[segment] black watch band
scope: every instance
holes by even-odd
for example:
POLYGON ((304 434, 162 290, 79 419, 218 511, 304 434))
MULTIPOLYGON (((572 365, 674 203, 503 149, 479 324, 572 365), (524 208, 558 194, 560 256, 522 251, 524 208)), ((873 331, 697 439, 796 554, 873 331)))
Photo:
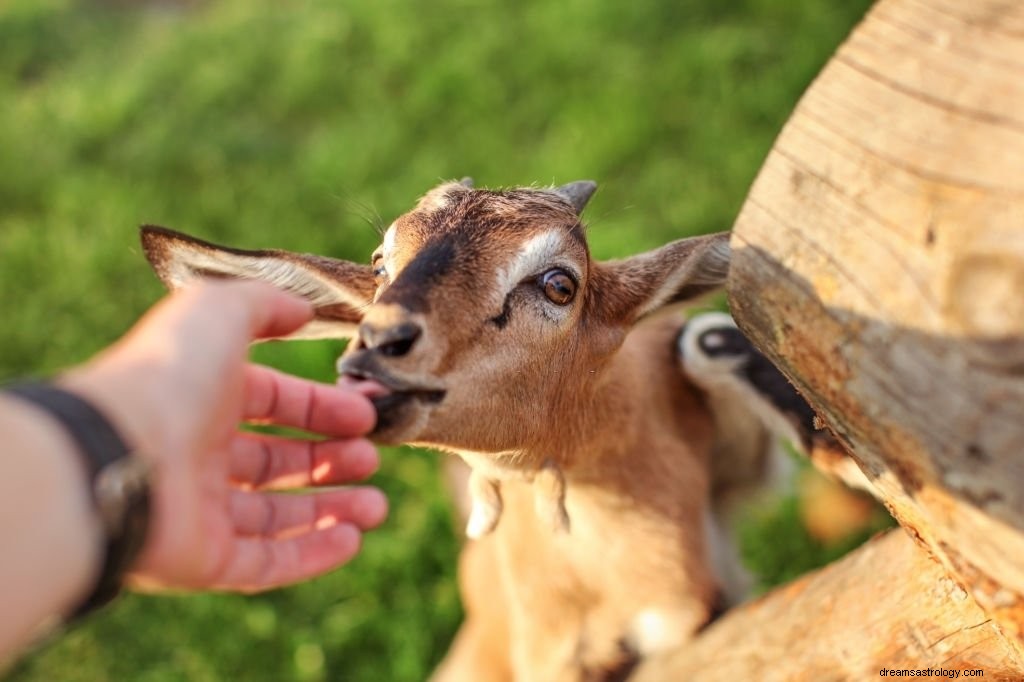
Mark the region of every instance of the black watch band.
POLYGON ((88 474, 92 500, 101 519, 105 537, 105 554, 102 572, 92 593, 71 613, 71 619, 76 619, 108 603, 120 592, 124 575, 142 548, 148 526, 150 508, 148 467, 144 461, 134 456, 111 422, 89 402, 70 392, 47 383, 27 383, 4 387, 4 393, 21 399, 37 406, 47 412, 59 422, 77 445, 88 474))

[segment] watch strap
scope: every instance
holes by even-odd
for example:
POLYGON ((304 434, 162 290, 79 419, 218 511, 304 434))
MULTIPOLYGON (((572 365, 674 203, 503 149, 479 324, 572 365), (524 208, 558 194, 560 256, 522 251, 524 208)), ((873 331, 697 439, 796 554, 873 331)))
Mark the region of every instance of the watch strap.
POLYGON ((71 618, 75 619, 108 603, 120 592, 124 575, 141 549, 145 539, 150 509, 148 477, 148 468, 142 460, 131 455, 131 450, 110 421, 92 404, 74 393, 47 383, 26 383, 5 387, 5 393, 33 404, 47 412, 59 422, 77 445, 88 476, 91 497, 102 522, 105 536, 105 552, 103 568, 93 591, 73 612, 71 618))

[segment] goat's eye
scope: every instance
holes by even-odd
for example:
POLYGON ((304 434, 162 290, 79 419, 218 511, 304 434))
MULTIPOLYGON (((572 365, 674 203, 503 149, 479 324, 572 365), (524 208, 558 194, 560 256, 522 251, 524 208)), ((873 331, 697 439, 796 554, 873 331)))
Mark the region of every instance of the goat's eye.
POLYGON ((538 284, 542 288, 545 295, 550 301, 558 305, 566 305, 571 302, 576 292, 576 282, 564 271, 560 269, 553 269, 543 274, 540 278, 538 284))
POLYGON ((377 284, 380 285, 387 277, 387 271, 384 262, 383 256, 379 255, 374 255, 371 261, 372 272, 377 284))

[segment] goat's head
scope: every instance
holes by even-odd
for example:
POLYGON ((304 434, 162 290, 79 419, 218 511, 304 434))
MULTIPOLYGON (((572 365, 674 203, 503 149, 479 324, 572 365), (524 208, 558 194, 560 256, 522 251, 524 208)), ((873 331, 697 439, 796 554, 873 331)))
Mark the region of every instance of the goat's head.
POLYGON ((369 395, 379 411, 375 439, 383 443, 416 442, 451 448, 491 452, 528 449, 543 441, 552 424, 577 409, 601 380, 602 369, 637 319, 667 304, 690 299, 722 284, 728 269, 729 244, 724 234, 682 240, 621 261, 593 262, 579 215, 596 186, 587 180, 552 189, 477 190, 467 180, 439 185, 424 196, 413 210, 397 219, 388 229, 369 266, 283 251, 244 251, 220 247, 159 228, 143 228, 144 251, 162 280, 172 288, 201 276, 262 279, 305 297, 314 304, 317 318, 290 338, 348 337, 353 339, 338 365, 342 381, 369 395))

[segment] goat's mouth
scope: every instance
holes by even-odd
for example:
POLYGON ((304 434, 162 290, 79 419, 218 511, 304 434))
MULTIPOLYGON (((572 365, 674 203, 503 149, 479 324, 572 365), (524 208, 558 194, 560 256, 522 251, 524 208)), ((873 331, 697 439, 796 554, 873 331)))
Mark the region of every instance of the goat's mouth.
POLYGON ((409 420, 409 414, 417 405, 423 406, 441 403, 447 392, 442 389, 418 385, 407 382, 378 371, 371 372, 364 369, 347 368, 343 366, 336 385, 360 393, 371 401, 377 413, 377 422, 371 436, 387 441, 391 440, 392 432, 400 432, 405 422, 409 420))
POLYGON ((336 382, 338 386, 353 390, 363 395, 375 404, 387 404, 398 399, 414 398, 429 403, 438 403, 445 397, 446 391, 442 389, 416 386, 387 377, 377 376, 358 371, 345 371, 336 382))

